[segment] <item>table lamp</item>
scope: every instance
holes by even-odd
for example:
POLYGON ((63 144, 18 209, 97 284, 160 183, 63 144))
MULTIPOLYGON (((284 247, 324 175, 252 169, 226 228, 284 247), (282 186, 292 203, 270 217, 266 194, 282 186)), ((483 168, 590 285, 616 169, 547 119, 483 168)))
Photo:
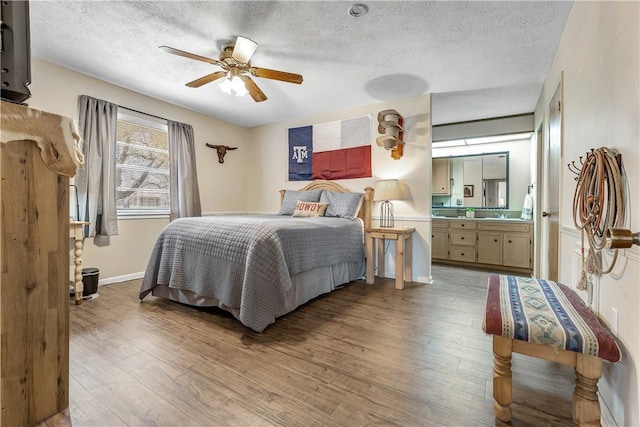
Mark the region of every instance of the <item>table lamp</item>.
POLYGON ((403 199, 403 193, 401 185, 397 179, 378 180, 375 184, 374 201, 382 201, 380 215, 380 228, 389 228, 394 227, 393 205, 389 200, 399 200, 403 199))

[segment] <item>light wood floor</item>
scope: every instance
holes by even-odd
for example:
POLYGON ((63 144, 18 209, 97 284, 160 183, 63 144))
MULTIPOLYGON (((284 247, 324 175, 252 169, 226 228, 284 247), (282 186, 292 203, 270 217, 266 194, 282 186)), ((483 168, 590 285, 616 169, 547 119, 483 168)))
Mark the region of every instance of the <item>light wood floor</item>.
MULTIPOLYGON (((200 310, 148 296, 143 304, 137 298, 140 280, 99 287, 99 298, 71 307, 71 358, 70 409, 73 426, 165 425, 170 426, 248 426, 259 425, 298 426, 342 426, 386 425, 407 426, 459 426, 504 425, 493 416, 491 339, 481 331, 486 285, 489 273, 446 266, 433 265, 434 284, 408 284, 403 291, 395 290, 393 280, 379 280, 369 287, 361 280, 317 299, 282 318, 258 335, 218 309, 200 310)), ((513 426, 571 425, 571 399, 574 377, 572 368, 513 354, 513 426)))

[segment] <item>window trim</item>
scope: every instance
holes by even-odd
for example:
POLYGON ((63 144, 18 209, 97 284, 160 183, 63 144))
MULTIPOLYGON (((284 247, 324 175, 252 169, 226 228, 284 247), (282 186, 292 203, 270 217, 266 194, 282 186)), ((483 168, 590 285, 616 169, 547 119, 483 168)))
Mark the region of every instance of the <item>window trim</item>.
MULTIPOLYGON (((170 207, 163 209, 117 209, 117 220, 153 219, 170 218, 170 207)), ((168 122, 164 120, 164 123, 124 113, 118 112, 117 117, 118 122, 122 121, 123 122, 139 126, 146 127, 167 133, 167 153, 169 152, 168 135, 168 122)), ((158 150, 150 147, 150 151, 158 151, 158 150)), ((123 143, 116 140, 116 144, 123 143)), ((170 170, 168 170, 169 174, 170 177, 170 170)), ((160 169, 163 171, 167 169, 160 169)))

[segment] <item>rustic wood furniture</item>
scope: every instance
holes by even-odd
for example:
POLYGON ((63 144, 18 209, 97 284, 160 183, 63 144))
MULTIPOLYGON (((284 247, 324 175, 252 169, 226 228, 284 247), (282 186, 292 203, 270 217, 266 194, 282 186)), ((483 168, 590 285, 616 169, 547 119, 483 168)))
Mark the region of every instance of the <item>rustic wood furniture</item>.
POLYGON ((384 252, 385 240, 395 240, 396 244, 395 249, 395 289, 404 289, 405 281, 412 282, 412 246, 413 234, 416 228, 410 227, 402 227, 398 228, 370 228, 365 231, 367 243, 366 242, 367 258, 366 284, 374 284, 374 274, 376 262, 374 256, 374 250, 375 240, 378 239, 377 254, 378 277, 385 278, 385 263, 384 252))
POLYGON ((64 141, 72 138, 74 123, 69 119, 14 104, 1 102, 1 114, 0 163, 2 211, 0 222, 0 256, 2 267, 0 278, 0 325, 1 331, 0 360, 0 425, 13 426, 32 425, 60 413, 68 418, 69 386, 69 196, 69 176, 73 176, 78 165, 73 141, 64 141))
POLYGON ((597 395, 597 383, 602 373, 602 359, 617 363, 621 358, 621 353, 614 339, 582 301, 578 295, 566 286, 551 281, 506 276, 492 275, 489 279, 483 330, 493 336, 494 370, 493 378, 494 412, 499 421, 509 422, 512 417, 512 390, 511 357, 514 352, 575 367, 576 378, 572 410, 573 420, 580 425, 600 425, 600 407, 597 395))
POLYGON ((78 305, 82 304, 83 292, 82 260, 83 248, 83 242, 84 238, 83 233, 84 226, 91 224, 89 222, 77 221, 70 221, 70 236, 74 241, 74 248, 73 257, 74 267, 73 284, 75 304, 78 305))

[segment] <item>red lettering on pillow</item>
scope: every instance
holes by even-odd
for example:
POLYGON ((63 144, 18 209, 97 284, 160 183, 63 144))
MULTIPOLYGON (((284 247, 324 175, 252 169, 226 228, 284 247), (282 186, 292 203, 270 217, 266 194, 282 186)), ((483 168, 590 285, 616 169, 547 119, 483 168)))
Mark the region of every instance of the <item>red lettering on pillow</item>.
POLYGON ((327 204, 325 203, 307 202, 298 201, 296 204, 296 208, 293 216, 298 217, 306 217, 323 216, 327 206, 327 204))

